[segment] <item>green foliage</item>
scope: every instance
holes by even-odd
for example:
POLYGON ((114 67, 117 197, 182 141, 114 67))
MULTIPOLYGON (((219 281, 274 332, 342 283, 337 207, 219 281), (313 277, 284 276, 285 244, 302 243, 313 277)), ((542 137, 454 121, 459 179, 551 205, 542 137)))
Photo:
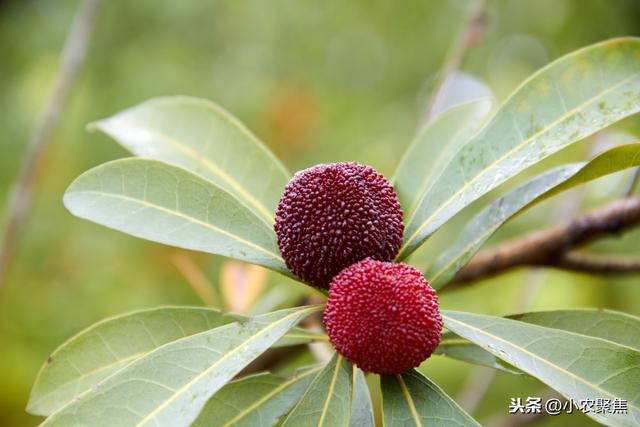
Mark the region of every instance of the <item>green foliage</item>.
POLYGON ((417 206, 406 218, 405 240, 397 258, 401 261, 419 247, 421 243, 449 219, 469 204, 507 180, 552 154, 640 110, 637 100, 640 95, 640 62, 636 59, 640 53, 640 40, 633 38, 612 40, 587 47, 553 62, 535 74, 520 86, 479 132, 462 146, 435 180, 431 190, 419 195, 417 206))
POLYGON ((273 215, 282 191, 289 178, 289 174, 279 160, 243 125, 235 118, 211 102, 201 99, 185 97, 167 97, 154 99, 124 111, 114 116, 91 124, 89 129, 97 129, 111 136, 134 155, 163 161, 189 170, 209 180, 238 199, 270 225, 274 222, 273 215))
MULTIPOLYGON (((563 330, 610 341, 617 344, 640 350, 640 318, 628 314, 600 309, 573 309, 571 310, 556 310, 524 313, 507 316, 507 318, 550 328, 563 330)), ((523 372, 509 364, 504 360, 485 350, 471 341, 466 340, 451 332, 443 334, 442 340, 435 353, 440 354, 467 362, 490 367, 518 375, 523 374, 523 372)))
POLYGON ((392 182, 396 191, 406 217, 412 215, 421 199, 433 191, 438 191, 434 186, 438 177, 457 152, 468 140, 486 118, 493 103, 488 99, 482 99, 453 107, 437 116, 423 129, 405 153, 397 169, 392 182))
POLYGON ((249 363, 272 345, 298 322, 309 314, 321 310, 319 305, 277 311, 256 317, 247 321, 228 324, 171 342, 161 346, 115 372, 50 416, 43 425, 91 424, 96 426, 129 425, 188 425, 194 421, 211 396, 220 389, 249 363), (109 407, 121 409, 117 412, 105 411, 109 407))
POLYGON ((393 427, 398 426, 414 426, 418 427, 435 425, 458 426, 478 426, 480 425, 461 408, 441 389, 418 371, 412 370, 400 375, 388 376, 382 376, 381 380, 382 390, 384 425, 393 427))
MULTIPOLYGON (((32 413, 40 415, 50 415, 83 393, 95 387, 98 383, 161 346, 185 337, 237 321, 245 322, 249 319, 243 316, 200 307, 163 307, 139 311, 104 320, 79 333, 63 344, 50 356, 43 366, 34 385, 27 409, 32 413)), ((306 330, 295 328, 275 343, 274 347, 300 344, 309 342, 318 336, 306 330)))
MULTIPOLYGON (((289 379, 265 373, 237 379, 236 375, 270 347, 309 342, 322 334, 294 326, 308 315, 322 311, 322 306, 305 306, 248 318, 208 309, 163 308, 133 313, 104 321, 84 331, 61 346, 43 368, 35 384, 28 410, 36 414, 50 415, 43 425, 144 425, 373 426, 374 420, 372 402, 363 372, 336 353, 326 365, 297 371, 289 379)), ((111 136, 139 158, 110 161, 83 174, 68 188, 63 201, 72 214, 147 240, 220 255, 264 266, 290 276, 279 254, 272 225, 275 206, 289 175, 277 159, 238 121, 208 101, 174 96, 152 100, 91 125, 111 136)), ((437 116, 420 133, 398 167, 394 180, 406 213, 406 237, 398 259, 404 259, 420 246, 433 232, 473 201, 555 152, 637 111, 640 107, 640 40, 624 38, 593 45, 557 60, 526 81, 489 119, 490 100, 466 102, 437 116)), ((628 426, 640 417, 640 397, 635 386, 640 382, 639 319, 611 311, 582 310, 527 313, 506 318, 443 310, 447 332, 436 354, 536 378, 571 399, 619 398, 629 400, 629 414, 588 414, 605 425, 628 426)), ((577 185, 640 164, 640 143, 613 148, 587 163, 565 165, 546 172, 503 196, 476 216, 431 269, 435 286, 442 287, 469 258, 507 220, 537 202, 577 185)), ((384 425, 479 425, 440 388, 417 370, 381 378, 384 425)))
POLYGON ((200 415, 192 425, 196 427, 205 427, 216 425, 227 427, 235 426, 258 427, 266 427, 276 425, 283 414, 287 413, 300 398, 322 367, 300 370, 292 378, 287 379, 267 373, 261 373, 230 382, 211 398, 200 415))
POLYGON ((75 215, 142 238, 184 248, 228 256, 267 267, 284 273, 288 272, 279 253, 274 232, 267 224, 231 194, 207 180, 189 171, 155 160, 133 158, 108 162, 85 173, 72 183, 64 197, 65 206, 75 215))
POLYGON ((374 416, 371 398, 368 386, 366 381, 364 372, 354 366, 354 379, 353 388, 352 407, 349 427, 370 427, 374 426, 374 416))
POLYGON ((462 231, 459 238, 448 250, 444 252, 428 270, 426 274, 434 288, 438 289, 445 285, 454 275, 480 248, 498 228, 511 218, 540 202, 556 194, 592 180, 632 167, 640 166, 640 144, 635 143, 613 148, 601 154, 589 162, 561 166, 553 169, 525 183, 493 202, 475 216, 462 231))
POLYGON ((105 320, 94 325, 70 339, 51 355, 43 367, 34 385, 28 408, 31 413, 42 415, 49 415, 62 407, 84 392, 129 364, 167 343, 239 320, 233 315, 203 308, 173 307, 146 310, 105 320))
POLYGON ((284 421, 283 427, 298 427, 315 426, 320 427, 337 426, 349 427, 354 391, 353 386, 356 367, 336 353, 332 359, 318 375, 310 385, 298 403, 284 421))
POLYGON ((607 340, 620 345, 630 347, 640 351, 640 318, 628 314, 600 309, 576 309, 572 310, 556 310, 525 313, 508 316, 509 318, 528 323, 558 329, 607 340))
POLYGON ((434 354, 442 355, 448 357, 469 363, 487 367, 518 375, 522 375, 521 371, 501 359, 486 351, 477 345, 454 334, 449 332, 443 334, 442 339, 434 354))
POLYGON ((640 381, 640 351, 606 340, 572 332, 534 325, 514 320, 476 314, 444 311, 443 316, 446 328, 475 343, 494 355, 545 383, 565 396, 579 402, 584 399, 623 399, 629 402, 629 414, 613 414, 589 412, 589 416, 606 425, 632 426, 640 416, 640 397, 637 392, 637 385, 640 381))

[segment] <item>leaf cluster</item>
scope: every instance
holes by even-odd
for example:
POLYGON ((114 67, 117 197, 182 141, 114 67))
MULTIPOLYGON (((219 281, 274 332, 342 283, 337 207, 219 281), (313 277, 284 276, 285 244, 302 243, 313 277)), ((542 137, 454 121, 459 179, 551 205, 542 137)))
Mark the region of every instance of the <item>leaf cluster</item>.
MULTIPOLYGON (((292 426, 372 426, 375 419, 364 373, 336 353, 327 364, 302 368, 287 379, 266 372, 237 379, 239 372, 269 348, 327 339, 323 334, 295 326, 306 317, 322 311, 322 306, 303 306, 250 317, 194 307, 164 307, 127 314, 100 322, 67 341, 46 361, 33 388, 28 411, 47 417, 43 425, 292 426)), ((64 204, 74 215, 141 238, 254 263, 291 277, 279 253, 273 227, 273 212, 290 174, 273 154, 236 119, 209 101, 183 97, 157 98, 90 125, 91 129, 103 131, 132 153, 133 157, 109 162, 83 173, 67 188, 64 204)), ((624 37, 593 45, 558 59, 529 78, 494 112, 490 99, 475 100, 453 107, 434 118, 420 133, 397 168, 393 181, 405 213, 406 233, 397 261, 407 260, 431 235, 468 205, 554 153, 640 110, 640 40, 624 37)), ((587 414, 604 425, 631 426, 640 423, 640 319, 623 313, 585 309, 527 313, 502 317, 443 310, 446 332, 436 354, 538 379, 569 399, 627 399, 627 414, 587 414)), ((436 288, 442 288, 502 224, 537 203, 579 184, 640 164, 640 142, 616 147, 587 162, 561 166, 547 171, 498 198, 480 211, 425 273, 436 288)), ((380 377, 384 425, 479 425, 456 402, 417 369, 400 375, 380 377)))

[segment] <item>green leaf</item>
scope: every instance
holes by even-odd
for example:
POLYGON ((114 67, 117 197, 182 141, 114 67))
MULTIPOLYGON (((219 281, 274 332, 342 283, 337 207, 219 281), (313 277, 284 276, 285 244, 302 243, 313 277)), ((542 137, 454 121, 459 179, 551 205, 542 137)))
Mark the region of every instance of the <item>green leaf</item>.
POLYGON ((354 365, 352 365, 353 373, 353 383, 352 387, 353 391, 352 404, 352 409, 349 427, 373 427, 375 426, 372 402, 369 390, 364 373, 354 365))
POLYGON ((405 215, 410 215, 415 209, 421 195, 431 190, 435 180, 463 143, 476 131, 491 109, 492 101, 488 99, 481 99, 455 106, 439 115, 426 125, 403 156, 392 181, 405 215))
POLYGON ((51 354, 41 369, 35 382, 27 408, 30 413, 41 415, 48 415, 66 404, 80 394, 128 364, 166 343, 238 320, 233 316, 212 309, 184 307, 167 307, 141 311, 108 319, 97 323, 73 337, 51 354))
POLYGON ((448 250, 444 252, 428 270, 426 274, 432 286, 436 289, 442 288, 455 274, 477 251, 501 225, 517 214, 554 195, 589 181, 635 166, 640 166, 640 142, 616 147, 601 154, 588 162, 566 165, 555 168, 521 185, 495 201, 477 214, 462 231, 458 239, 448 250))
POLYGON ((75 215, 141 238, 184 248, 217 254, 261 265, 289 275, 280 255, 273 230, 233 196, 214 184, 186 170, 155 160, 131 158, 109 162, 85 172, 72 183, 64 195, 64 205, 75 215))
POLYGON ((496 369, 513 374, 520 375, 524 373, 508 364, 475 344, 456 335, 451 333, 444 333, 440 343, 434 352, 437 355, 441 355, 465 362, 496 369))
POLYGON ((449 311, 442 311, 446 328, 471 341, 510 364, 535 377, 568 398, 578 401, 585 399, 623 399, 628 401, 629 414, 599 414, 592 411, 587 415, 604 424, 615 426, 635 426, 640 420, 640 395, 636 384, 640 384, 640 352, 629 347, 618 345, 610 341, 565 331, 492 316, 449 311))
MULTIPOLYGON (((54 351, 41 368, 32 390, 27 409, 31 413, 37 415, 49 415, 68 403, 82 393, 94 387, 97 383, 164 344, 236 321, 248 321, 246 317, 234 314, 224 313, 214 309, 195 307, 160 307, 125 314, 103 320, 82 331, 67 341, 54 351)), ((283 346, 301 344, 325 337, 320 334, 295 327, 273 346, 283 346)))
POLYGON ((211 398, 196 421, 191 425, 194 427, 208 427, 212 426, 229 427, 268 427, 276 425, 281 417, 288 412, 300 398, 311 382, 323 367, 319 367, 298 371, 292 378, 287 379, 267 373, 263 373, 243 378, 239 380, 230 382, 211 398))
POLYGON ((299 345, 306 344, 311 342, 320 341, 327 342, 328 338, 326 334, 302 328, 294 328, 289 332, 282 338, 274 344, 274 347, 283 347, 299 345))
POLYGON ((113 138, 135 155, 164 161, 189 170, 211 181, 234 196, 271 225, 277 204, 290 175, 281 163, 250 131, 235 118, 215 104, 207 100, 187 97, 164 97, 150 100, 105 119, 91 124, 89 128, 100 130, 113 138))
POLYGON ((600 338, 621 345, 640 350, 640 318, 629 314, 614 311, 599 309, 571 309, 567 310, 559 310, 532 312, 507 316, 512 319, 541 326, 573 332, 584 335, 600 338))
POLYGON ((417 370, 411 370, 399 375, 387 375, 381 376, 383 418, 385 427, 404 427, 415 426, 419 427, 436 426, 444 427, 455 426, 480 426, 477 422, 470 416, 452 399, 440 388, 417 370))
MULTIPOLYGON (((600 309, 571 309, 567 310, 556 310, 524 313, 507 316, 508 318, 555 329, 559 329, 584 335, 605 339, 612 342, 640 350, 640 318, 624 313, 600 309)), ((434 353, 467 362, 502 370, 514 374, 523 374, 523 372, 517 369, 475 344, 452 333, 444 333, 440 343, 434 353)))
POLYGON ((621 38, 607 41, 576 51, 550 64, 525 81, 477 134, 464 144, 435 180, 431 191, 424 192, 413 213, 407 216, 405 238, 397 259, 404 259, 438 228, 462 209, 486 193, 527 168, 561 149, 594 133, 640 110, 640 38, 621 38))
POLYGON ((337 354, 331 360, 312 382, 298 403, 284 421, 283 427, 303 427, 307 426, 320 427, 331 427, 348 426, 351 412, 352 400, 353 369, 352 364, 337 354))
POLYGON ((43 425, 65 426, 70 425, 112 426, 161 426, 188 425, 194 421, 208 400, 243 368, 279 339, 299 321, 310 314, 321 310, 323 306, 307 306, 299 308, 283 310, 259 316, 242 323, 233 323, 183 338, 161 346, 100 382, 91 390, 83 394, 48 418, 43 425))

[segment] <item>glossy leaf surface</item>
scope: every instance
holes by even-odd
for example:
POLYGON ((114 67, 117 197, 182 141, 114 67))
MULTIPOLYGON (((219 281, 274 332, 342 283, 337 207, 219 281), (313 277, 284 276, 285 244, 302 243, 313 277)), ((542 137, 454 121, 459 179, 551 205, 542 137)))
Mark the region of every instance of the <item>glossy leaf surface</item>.
POLYGON ((210 398, 248 364, 284 335, 299 321, 311 313, 320 311, 322 306, 308 306, 265 314, 242 323, 233 323, 200 333, 163 345, 100 382, 91 390, 83 394, 48 418, 43 425, 141 426, 163 426, 188 425, 194 421, 210 398))
MULTIPOLYGON (((69 402, 82 393, 94 387, 97 383, 164 344, 236 321, 248 321, 246 317, 230 313, 223 313, 217 310, 199 307, 160 307, 152 309, 133 312, 103 320, 82 331, 60 346, 45 362, 34 384, 27 409, 31 413, 39 415, 49 415, 69 402)), ((317 339, 324 339, 323 335, 300 328, 294 328, 275 343, 274 347, 307 343, 317 339)))
POLYGON ((395 175, 392 180, 406 219, 414 211, 420 199, 421 195, 431 191, 436 179, 460 147, 478 128, 489 112, 492 104, 491 99, 482 99, 455 106, 435 117, 418 135, 406 152, 397 168, 395 175))
POLYGON ((191 425, 194 427, 209 427, 213 426, 230 427, 270 427, 276 425, 282 416, 288 412, 300 398, 310 383, 322 368, 319 367, 296 372, 289 380, 266 372, 243 378, 229 383, 211 398, 196 421, 191 425))
POLYGON ((351 363, 335 353, 331 360, 312 382, 300 400, 292 410, 283 423, 283 427, 336 427, 349 426, 352 401, 352 390, 354 370, 351 363))
POLYGON ((261 265, 284 273, 289 274, 279 253, 275 234, 269 226, 233 196, 216 185, 193 173, 160 161, 145 159, 131 158, 109 162, 85 172, 70 185, 64 196, 65 206, 75 215, 138 237, 183 248, 217 254, 261 265))
POLYGON ((613 148, 599 155, 589 162, 566 165, 552 169, 512 190, 504 196, 496 200, 474 216, 468 224, 462 231, 458 239, 448 250, 443 253, 429 269, 426 274, 432 286, 437 290, 445 285, 455 274, 480 248, 499 227, 514 216, 542 201, 556 194, 592 180, 626 169, 640 165, 640 143, 633 143, 613 148))
POLYGON ((234 117, 215 104, 207 100, 188 97, 165 97, 149 100, 106 119, 95 122, 90 127, 108 134, 135 155, 164 161, 189 170, 211 181, 234 196, 271 225, 278 201, 289 178, 289 174, 279 160, 241 123, 234 117))
POLYGON ((381 376, 382 397, 383 405, 383 418, 385 427, 416 427, 439 426, 447 427, 460 426, 480 426, 477 422, 466 413, 457 403, 435 384, 417 370, 411 370, 402 374, 381 376))
POLYGON ((640 398, 637 387, 640 382, 640 351, 605 340, 562 330, 544 327, 514 320, 484 315, 450 311, 444 311, 443 316, 446 328, 478 345, 492 354, 543 382, 566 397, 578 402, 584 399, 625 399, 628 403, 628 414, 598 413, 591 411, 587 415, 606 425, 619 426, 635 426, 640 420, 640 398))
POLYGON ((402 260, 415 250, 424 240, 449 219, 469 204, 520 172, 563 148, 592 134, 640 110, 640 38, 620 38, 592 45, 560 58, 542 69, 522 84, 478 133, 463 145, 435 180, 431 190, 423 193, 414 211, 406 217, 405 239, 397 259, 402 260))

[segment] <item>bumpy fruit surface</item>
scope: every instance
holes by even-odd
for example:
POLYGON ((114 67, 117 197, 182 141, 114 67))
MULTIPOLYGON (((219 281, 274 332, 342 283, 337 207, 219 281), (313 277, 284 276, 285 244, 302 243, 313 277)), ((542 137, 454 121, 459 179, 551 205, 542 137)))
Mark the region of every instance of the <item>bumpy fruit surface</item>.
POLYGON ((387 180, 371 167, 351 162, 315 166, 297 173, 287 185, 276 212, 275 229, 280 250, 289 269, 302 280, 316 287, 328 289, 331 279, 344 268, 367 257, 383 261, 391 260, 397 255, 402 239, 404 228, 400 206, 395 192, 387 180))
POLYGON ((333 279, 324 317, 324 321, 330 340, 337 352, 365 371, 381 374, 397 374, 417 366, 430 356, 440 342, 443 323, 436 294, 419 271, 411 266, 399 263, 382 262, 366 259, 345 269, 333 279))

